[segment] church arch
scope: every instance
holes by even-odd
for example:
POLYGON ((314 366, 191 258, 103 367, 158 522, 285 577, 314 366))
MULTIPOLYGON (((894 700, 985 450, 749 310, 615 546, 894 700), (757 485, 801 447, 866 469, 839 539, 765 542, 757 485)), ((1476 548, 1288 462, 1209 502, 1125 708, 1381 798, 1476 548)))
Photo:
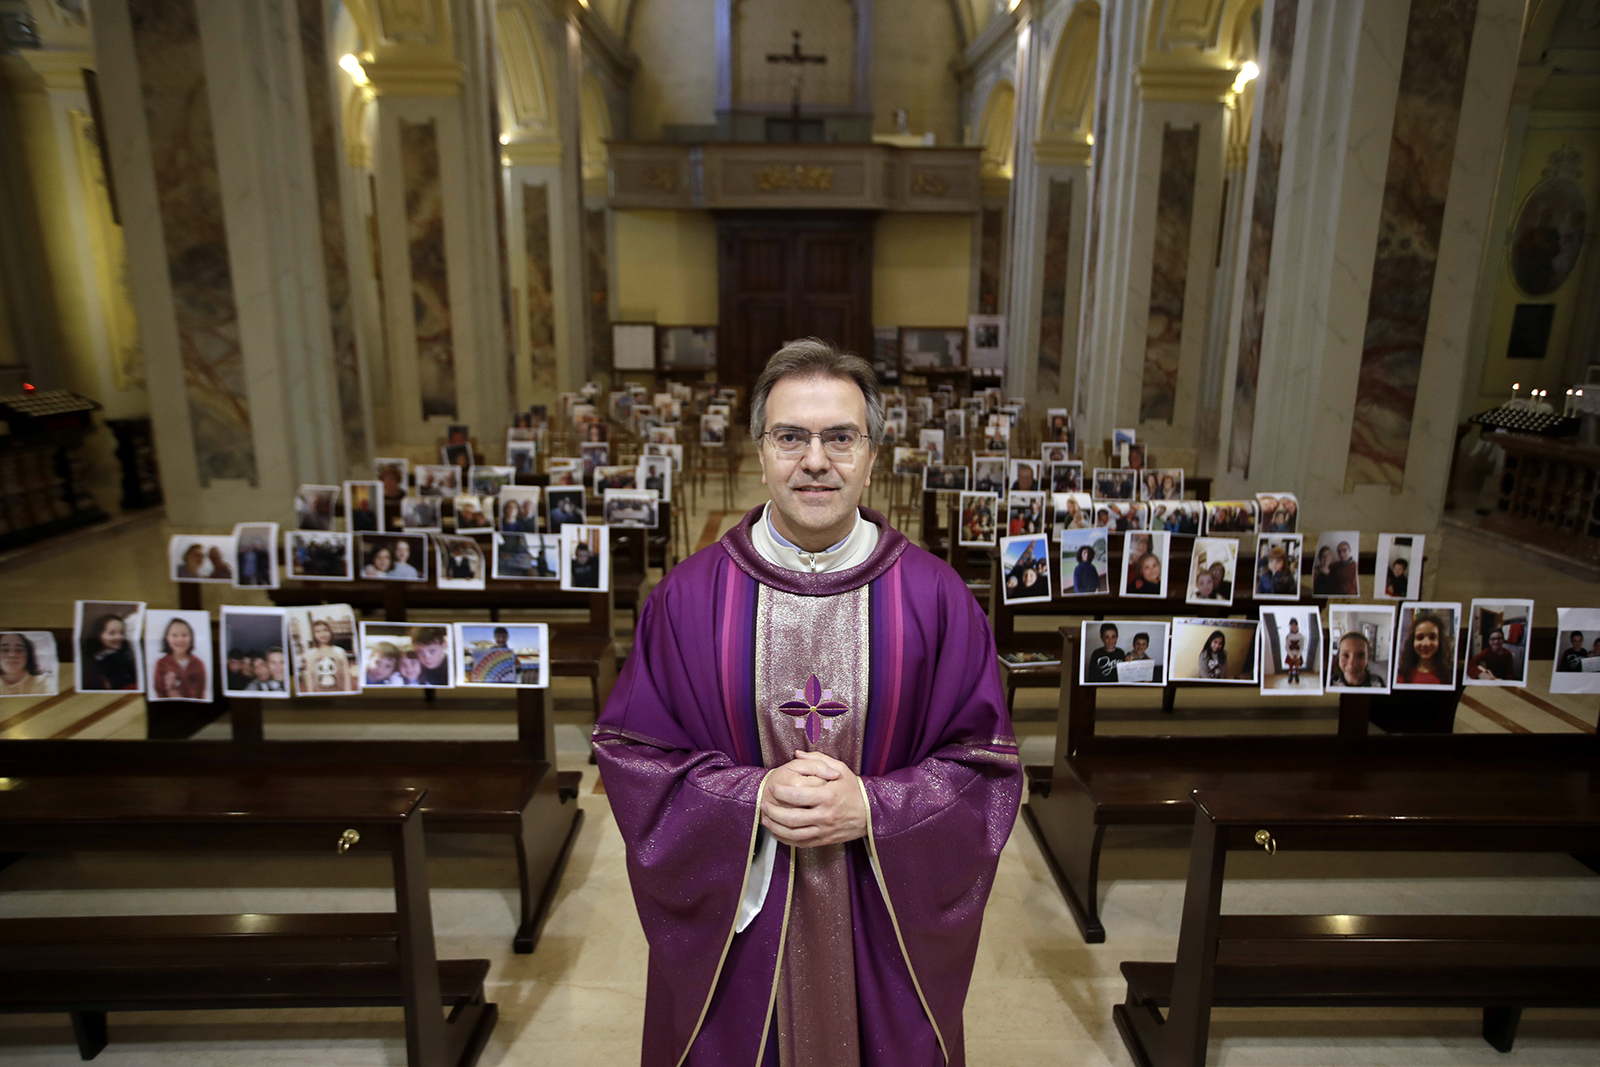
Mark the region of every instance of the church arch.
POLYGON ((984 176, 1010 178, 1013 174, 1015 127, 1015 89, 1009 81, 1000 80, 992 87, 985 104, 979 124, 977 141, 982 147, 981 163, 984 176))
POLYGON ((605 142, 612 138, 612 125, 607 99, 598 79, 592 71, 584 71, 580 96, 581 156, 584 180, 605 180, 608 156, 605 142))
POLYGON ((1096 82, 1101 7, 1092 0, 1086 0, 1075 7, 1059 35, 1051 66, 1039 134, 1040 141, 1087 143, 1091 140, 1097 87, 1096 82))
POLYGON ((501 0, 496 6, 496 24, 501 84, 501 130, 515 139, 520 134, 535 136, 552 136, 557 133, 553 91, 548 80, 549 67, 540 38, 537 18, 528 8, 528 0, 501 0))

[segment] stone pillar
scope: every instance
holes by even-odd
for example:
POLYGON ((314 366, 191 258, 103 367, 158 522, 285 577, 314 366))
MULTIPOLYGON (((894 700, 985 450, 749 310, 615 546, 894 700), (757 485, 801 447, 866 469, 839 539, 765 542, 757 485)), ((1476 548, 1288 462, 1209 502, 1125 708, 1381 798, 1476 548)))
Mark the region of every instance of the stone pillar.
POLYGON ((524 2, 499 4, 496 12, 500 62, 500 103, 503 176, 507 206, 512 291, 514 295, 518 368, 517 407, 536 403, 553 404, 558 393, 579 387, 583 362, 581 286, 576 285, 582 256, 575 243, 580 195, 563 164, 563 104, 568 26, 542 6, 524 2))
POLYGON ((343 225, 325 226, 323 214, 343 207, 325 202, 318 171, 299 6, 289 0, 244 6, 224 0, 93 0, 91 11, 110 155, 128 244, 130 269, 151 390, 151 409, 169 515, 177 524, 223 528, 245 518, 287 520, 296 484, 341 480, 365 461, 364 426, 341 395, 341 370, 352 367, 351 352, 335 353, 338 286, 330 281, 326 242, 338 239, 343 225))
POLYGON ((1044 256, 1044 215, 1048 207, 1049 186, 1044 184, 1042 199, 1040 177, 1035 168, 1034 132, 1037 128, 1041 93, 1040 30, 1033 0, 1025 0, 1012 11, 1016 20, 1013 85, 1016 91, 1012 140, 1014 157, 1007 214, 1009 233, 1005 250, 1007 263, 1002 291, 1007 325, 1007 345, 1005 387, 1009 395, 1033 397, 1042 389, 1053 396, 1059 385, 1059 366, 1041 369, 1039 357, 1039 310, 1042 293, 1041 267, 1044 256))
POLYGON ((485 0, 436 0, 404 5, 348 0, 364 46, 356 58, 371 98, 373 197, 381 270, 388 392, 383 446, 427 450, 444 436, 447 423, 467 422, 481 442, 502 440, 511 413, 512 351, 507 331, 496 186, 499 179, 498 115, 493 104, 493 23, 485 0))
POLYGON ((1082 440, 1090 451, 1110 436, 1113 427, 1136 427, 1140 438, 1156 447, 1193 447, 1222 180, 1225 107, 1235 76, 1230 35, 1213 31, 1175 35, 1162 23, 1128 5, 1108 12, 1102 48, 1111 48, 1107 82, 1100 84, 1109 104, 1107 143, 1096 148, 1101 198, 1091 343, 1078 356, 1082 440))
MULTIPOLYGON (((1285 102, 1295 140, 1285 137, 1275 194, 1276 220, 1262 317, 1259 374, 1252 396, 1246 396, 1238 374, 1223 432, 1249 435, 1248 467, 1239 448, 1230 449, 1234 470, 1218 470, 1217 496, 1276 490, 1295 490, 1316 527, 1428 531, 1437 524, 1446 487, 1479 269, 1516 70, 1523 6, 1518 0, 1414 0, 1409 6, 1313 0, 1296 5, 1292 73, 1285 102)), ((1280 49, 1271 24, 1288 0, 1275 0, 1267 34, 1280 49)))
MULTIPOLYGON (((7 161, 1 258, 13 325, 23 342, 18 356, 29 365, 28 381, 42 388, 67 388, 101 403, 103 418, 141 417, 150 414, 144 364, 120 216, 108 182, 90 89, 96 74, 88 21, 54 5, 40 5, 33 18, 44 48, 3 57, 3 70, 11 92, 16 155, 7 161)), ((84 451, 91 465, 90 482, 103 506, 115 505, 120 491, 120 468, 110 433, 91 436, 84 451)))

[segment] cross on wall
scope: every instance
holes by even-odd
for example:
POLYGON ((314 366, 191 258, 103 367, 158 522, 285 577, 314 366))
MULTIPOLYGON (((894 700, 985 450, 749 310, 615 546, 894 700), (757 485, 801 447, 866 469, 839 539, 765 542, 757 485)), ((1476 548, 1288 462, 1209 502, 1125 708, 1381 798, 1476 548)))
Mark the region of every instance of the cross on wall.
POLYGON ((785 53, 769 53, 766 58, 768 63, 779 64, 788 64, 792 66, 791 85, 792 98, 790 123, 792 140, 797 143, 800 138, 800 107, 802 75, 805 64, 825 64, 827 60, 825 55, 810 55, 803 53, 801 41, 801 32, 796 30, 792 32, 792 46, 790 51, 785 53))

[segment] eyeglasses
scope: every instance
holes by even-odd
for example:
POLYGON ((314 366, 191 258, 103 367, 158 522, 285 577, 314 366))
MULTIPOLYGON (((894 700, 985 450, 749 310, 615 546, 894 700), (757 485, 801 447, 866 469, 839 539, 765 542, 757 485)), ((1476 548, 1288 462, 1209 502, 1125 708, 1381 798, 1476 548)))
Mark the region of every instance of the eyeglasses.
POLYGON ((765 432, 763 436, 770 438, 778 454, 793 457, 798 456, 808 450, 812 436, 820 438, 825 451, 832 456, 843 457, 852 456, 864 438, 862 432, 852 429, 831 429, 820 432, 815 432, 793 427, 779 427, 765 432))

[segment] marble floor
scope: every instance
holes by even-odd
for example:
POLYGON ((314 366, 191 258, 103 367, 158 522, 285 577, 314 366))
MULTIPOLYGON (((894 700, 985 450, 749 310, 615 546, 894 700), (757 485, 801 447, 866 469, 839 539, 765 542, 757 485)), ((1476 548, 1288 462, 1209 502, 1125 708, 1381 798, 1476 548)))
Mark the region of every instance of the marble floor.
MULTIPOLYGON (((587 754, 586 734, 594 716, 586 685, 558 679, 552 689, 560 765, 584 771, 580 801, 587 818, 539 947, 532 956, 514 956, 508 944, 516 902, 513 855, 500 838, 451 838, 429 842, 432 900, 440 955, 491 959, 489 993, 502 1015, 482 1064, 623 1065, 638 1061, 646 950, 629 893, 621 843, 587 754)), ((1020 822, 1001 858, 966 1012, 968 1061, 976 1067, 1131 1063, 1111 1022, 1111 1005, 1122 1000, 1121 960, 1173 958, 1187 859, 1185 833, 1165 829, 1112 831, 1102 865, 1102 911, 1110 939, 1092 947, 1081 941, 1032 838, 1020 822)), ((345 858, 80 855, 26 857, 0 873, 0 915, 384 910, 393 903, 384 866, 345 858)), ((1600 879, 1566 856, 1388 855, 1299 856, 1281 853, 1231 859, 1225 910, 1600 914, 1600 879)), ((1476 1012, 1447 1010, 1282 1010, 1215 1012, 1208 1063, 1236 1066, 1575 1064, 1600 1062, 1600 1011, 1529 1011, 1509 1058, 1480 1040, 1476 1012)), ((404 1044, 397 1009, 113 1014, 110 1045, 98 1059, 107 1065, 403 1064, 404 1044)), ((74 598, 146 599, 153 606, 177 606, 174 588, 161 578, 168 527, 156 516, 131 521, 108 534, 0 563, 5 628, 70 625, 74 598)), ((308 710, 293 704, 268 713, 268 737, 513 737, 512 715, 492 696, 374 706, 365 700, 308 710)), ((1443 532, 1430 546, 1432 598, 1453 600, 1506 592, 1537 599, 1539 625, 1553 624, 1556 605, 1600 604, 1600 587, 1443 532)), ((1162 716, 1146 693, 1106 693, 1102 722, 1126 732, 1332 731, 1333 702, 1310 699, 1297 709, 1256 708, 1232 695, 1185 690, 1176 716, 1162 716)), ((0 737, 139 737, 144 731, 143 700, 74 693, 55 702, 8 700, 0 709, 0 737)), ((1600 698, 1550 698, 1545 665, 1535 665, 1532 691, 1490 690, 1458 716, 1458 731, 1593 731, 1600 698)), ((0 1016, 0 1063, 22 1065, 79 1063, 64 1016, 0 1016)), ((1053 742, 1055 691, 1022 690, 1015 715, 1026 763, 1049 762, 1053 742)), ((690 513, 693 539, 712 540, 742 512, 718 512, 714 493, 690 513)), ((258 602, 263 595, 207 586, 206 605, 258 602)), ((737 501, 747 507, 764 498, 755 476, 746 474, 737 501)))

